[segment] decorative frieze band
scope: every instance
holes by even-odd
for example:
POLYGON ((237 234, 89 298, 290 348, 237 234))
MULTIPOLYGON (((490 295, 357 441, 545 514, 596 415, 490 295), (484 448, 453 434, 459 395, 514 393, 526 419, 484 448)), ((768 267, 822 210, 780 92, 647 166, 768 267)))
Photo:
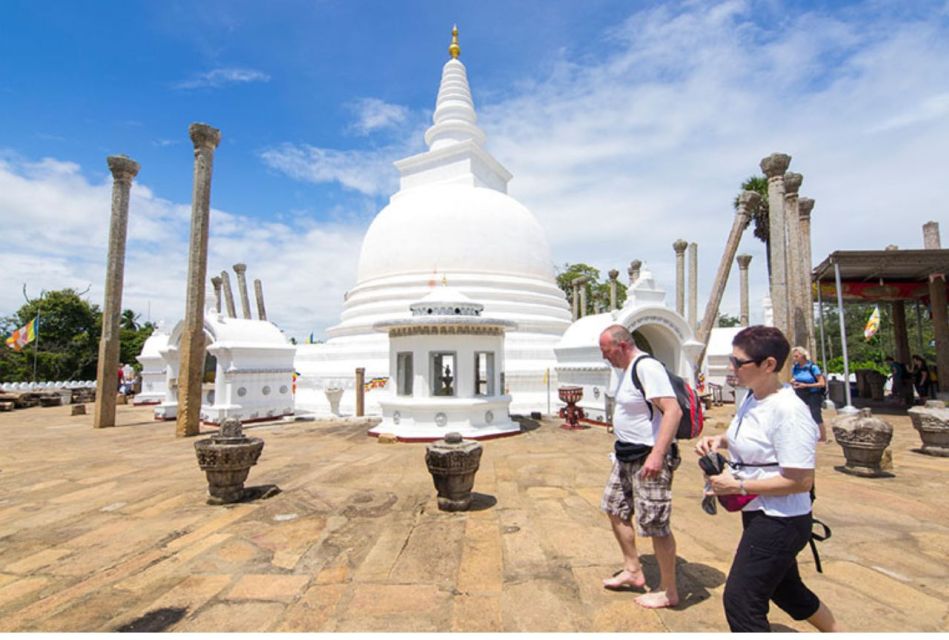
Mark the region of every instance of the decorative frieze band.
POLYGON ((419 335, 503 335, 503 328, 494 326, 473 326, 451 325, 429 325, 425 326, 418 326, 396 327, 389 330, 389 337, 403 337, 419 335))

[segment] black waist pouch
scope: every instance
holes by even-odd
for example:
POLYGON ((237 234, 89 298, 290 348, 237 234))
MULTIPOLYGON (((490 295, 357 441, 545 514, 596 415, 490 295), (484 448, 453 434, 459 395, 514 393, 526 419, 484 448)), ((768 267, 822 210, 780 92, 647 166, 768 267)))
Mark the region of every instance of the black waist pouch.
POLYGON ((626 463, 630 463, 637 462, 647 457, 652 452, 652 446, 627 442, 616 440, 614 444, 614 450, 617 460, 626 463))

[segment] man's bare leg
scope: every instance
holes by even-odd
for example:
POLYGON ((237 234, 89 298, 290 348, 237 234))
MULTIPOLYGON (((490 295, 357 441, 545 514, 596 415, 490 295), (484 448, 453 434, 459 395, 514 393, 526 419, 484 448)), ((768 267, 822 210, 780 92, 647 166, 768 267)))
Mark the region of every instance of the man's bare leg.
POLYGON ((603 581, 604 587, 613 589, 627 587, 641 588, 645 586, 645 580, 635 543, 635 531, 631 523, 614 514, 608 514, 613 532, 618 542, 624 557, 624 569, 617 575, 603 581))
POLYGON ((832 613, 822 601, 818 610, 810 617, 806 620, 821 632, 838 632, 840 630, 832 613))
POLYGON ((676 583, 676 543, 671 531, 668 536, 652 538, 654 552, 660 571, 660 586, 658 590, 638 596, 636 602, 645 608, 654 608, 673 607, 677 605, 679 601, 676 583))

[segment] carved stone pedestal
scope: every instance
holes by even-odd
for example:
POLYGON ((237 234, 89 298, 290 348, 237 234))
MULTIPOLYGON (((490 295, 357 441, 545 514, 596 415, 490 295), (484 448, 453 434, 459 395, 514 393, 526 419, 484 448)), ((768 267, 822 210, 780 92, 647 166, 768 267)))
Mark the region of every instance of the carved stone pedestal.
POLYGON ((567 421, 561 427, 562 429, 571 430, 577 430, 590 428, 586 425, 579 424, 579 420, 585 417, 583 410, 575 405, 583 398, 583 388, 576 386, 567 386, 558 388, 558 396, 567 406, 560 409, 559 416, 567 421))
POLYGON ((942 457, 949 457, 949 409, 942 400, 928 400, 925 406, 912 408, 908 410, 914 427, 918 432, 922 441, 922 448, 917 451, 925 454, 942 457))
POLYGON ((341 398, 344 392, 342 388, 333 387, 324 389, 324 393, 330 405, 330 410, 333 415, 339 416, 340 414, 339 406, 341 398))
POLYGON ((836 442, 842 447, 847 465, 835 469, 844 472, 863 477, 880 477, 890 475, 880 467, 884 452, 891 440, 893 431, 892 426, 883 420, 872 416, 871 409, 865 408, 853 415, 841 415, 831 423, 836 442))
POLYGON ((218 433, 207 439, 198 440, 194 443, 199 466, 206 474, 208 482, 208 504, 216 505, 237 502, 244 496, 244 483, 248 475, 250 467, 256 464, 264 445, 263 439, 257 438, 248 438, 243 435, 240 420, 230 417, 225 419, 218 433))
POLYGON ((481 444, 473 440, 464 440, 458 432, 447 433, 444 439, 428 444, 426 452, 426 463, 437 491, 438 509, 446 511, 461 511, 468 510, 472 499, 471 492, 473 487, 475 475, 479 467, 482 450, 481 444))

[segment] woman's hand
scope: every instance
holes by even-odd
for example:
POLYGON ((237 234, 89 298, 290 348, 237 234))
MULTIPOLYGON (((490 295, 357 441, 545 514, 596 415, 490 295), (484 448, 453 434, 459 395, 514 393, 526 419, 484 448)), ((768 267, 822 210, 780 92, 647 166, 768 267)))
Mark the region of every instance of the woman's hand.
POLYGON ((730 468, 726 467, 722 473, 718 475, 708 477, 708 481, 707 488, 705 492, 706 495, 728 495, 740 493, 740 489, 739 480, 734 477, 730 468))
POLYGON ((700 438, 694 449, 695 453, 700 457, 706 455, 710 452, 722 449, 727 449, 727 442, 724 435, 720 435, 716 436, 708 436, 700 438))

